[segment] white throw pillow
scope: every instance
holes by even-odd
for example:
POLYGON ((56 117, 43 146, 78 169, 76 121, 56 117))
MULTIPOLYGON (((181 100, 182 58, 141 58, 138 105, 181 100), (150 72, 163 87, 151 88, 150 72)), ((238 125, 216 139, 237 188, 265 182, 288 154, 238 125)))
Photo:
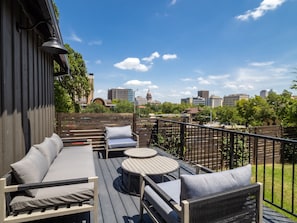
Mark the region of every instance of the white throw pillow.
POLYGON ((109 139, 126 138, 131 137, 132 135, 132 133, 131 126, 129 125, 125 126, 117 127, 107 127, 105 128, 106 132, 106 137, 109 139))

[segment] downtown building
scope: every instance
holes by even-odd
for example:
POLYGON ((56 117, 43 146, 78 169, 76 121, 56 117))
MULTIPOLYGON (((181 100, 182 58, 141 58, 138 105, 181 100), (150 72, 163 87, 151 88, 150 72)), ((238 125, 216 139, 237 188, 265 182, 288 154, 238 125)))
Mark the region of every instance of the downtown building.
POLYGON ((122 89, 114 88, 112 89, 108 89, 108 100, 112 100, 111 101, 115 99, 122 100, 128 100, 130 102, 134 103, 134 91, 131 89, 122 89))

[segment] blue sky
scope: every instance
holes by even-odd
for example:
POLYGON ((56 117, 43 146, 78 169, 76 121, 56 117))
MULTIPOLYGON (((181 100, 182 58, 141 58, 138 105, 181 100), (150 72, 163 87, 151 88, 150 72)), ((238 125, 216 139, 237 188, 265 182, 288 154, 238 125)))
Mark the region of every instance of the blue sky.
POLYGON ((136 91, 136 95, 145 97, 149 88, 155 101, 179 103, 181 98, 196 97, 198 90, 209 90, 210 94, 222 97, 230 94, 245 93, 253 97, 258 94, 264 89, 272 89, 279 94, 285 89, 289 90, 296 94, 290 87, 293 80, 297 79, 297 74, 293 73, 297 66, 297 0, 87 0, 54 0, 60 12, 60 27, 64 43, 68 43, 76 51, 82 54, 89 73, 94 73, 94 96, 107 99, 107 91, 111 88, 130 88, 136 91))

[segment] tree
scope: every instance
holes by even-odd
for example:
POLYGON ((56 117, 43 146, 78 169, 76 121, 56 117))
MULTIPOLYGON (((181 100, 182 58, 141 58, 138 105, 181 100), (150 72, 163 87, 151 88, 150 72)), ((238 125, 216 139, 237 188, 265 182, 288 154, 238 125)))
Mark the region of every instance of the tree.
POLYGON ((83 113, 109 113, 110 111, 110 109, 105 107, 104 105, 95 103, 90 103, 92 104, 87 105, 85 109, 82 110, 83 113))
POLYGON ((119 113, 133 113, 134 111, 134 103, 131 102, 127 100, 113 100, 112 103, 116 105, 115 106, 113 110, 114 112, 119 113))
POLYGON ((74 51, 67 43, 65 46, 68 51, 68 60, 70 67, 70 75, 58 77, 55 81, 55 88, 55 92, 60 92, 60 90, 56 88, 62 87, 66 91, 64 95, 66 97, 70 97, 71 101, 71 109, 68 108, 68 105, 65 105, 64 102, 66 99, 62 97, 56 97, 55 105, 57 109, 58 108, 57 112, 61 111, 61 110, 69 112, 73 110, 76 112, 80 112, 80 106, 76 103, 76 99, 80 99, 84 96, 87 97, 90 91, 89 80, 88 82, 87 71, 86 66, 81 54, 74 51), (64 104, 66 107, 63 108, 64 104))

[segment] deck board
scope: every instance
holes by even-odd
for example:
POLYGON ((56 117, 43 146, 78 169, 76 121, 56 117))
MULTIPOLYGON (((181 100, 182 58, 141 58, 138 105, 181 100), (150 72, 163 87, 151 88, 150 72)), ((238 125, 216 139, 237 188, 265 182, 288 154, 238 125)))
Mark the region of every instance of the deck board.
MULTIPOLYGON (((101 153, 94 152, 94 157, 96 172, 99 178, 99 199, 100 203, 99 214, 99 223, 135 223, 139 221, 139 197, 134 195, 130 195, 123 190, 121 183, 121 162, 128 157, 122 156, 122 153, 118 153, 115 155, 109 154, 112 156, 108 159, 104 159, 101 153)), ((285 217, 275 212, 270 209, 265 207, 264 212, 263 223, 292 223, 292 221, 285 217)), ((194 173, 195 169, 189 165, 179 160, 178 161, 181 166, 181 174, 190 174, 194 173)), ((145 213, 144 218, 144 223, 153 223, 145 213)), ((169 155, 159 150, 159 154, 168 156, 169 155)), ((173 177, 177 177, 177 172, 172 172, 173 177)))

